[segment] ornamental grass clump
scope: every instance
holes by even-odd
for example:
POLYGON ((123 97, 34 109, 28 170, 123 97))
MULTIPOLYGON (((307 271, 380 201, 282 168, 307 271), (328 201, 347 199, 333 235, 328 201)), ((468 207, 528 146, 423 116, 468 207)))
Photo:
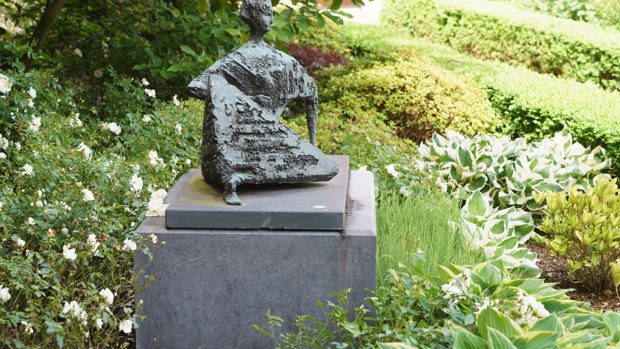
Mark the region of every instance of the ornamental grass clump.
POLYGON ((582 284, 589 289, 597 292, 612 289, 620 276, 618 269, 620 262, 620 190, 615 180, 600 178, 594 187, 586 191, 573 187, 566 192, 535 195, 536 201, 541 204, 546 203, 548 207, 542 223, 539 228, 547 234, 544 241, 554 255, 566 258, 568 265, 568 272, 572 281, 582 284))

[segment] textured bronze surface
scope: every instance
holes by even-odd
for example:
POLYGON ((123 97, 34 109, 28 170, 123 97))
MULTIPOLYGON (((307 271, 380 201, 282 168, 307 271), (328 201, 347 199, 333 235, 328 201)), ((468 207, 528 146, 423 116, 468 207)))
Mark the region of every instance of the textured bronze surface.
POLYGON ((225 202, 232 205, 241 205, 235 190, 239 184, 286 183, 301 183, 330 180, 338 173, 338 165, 315 147, 318 99, 315 81, 294 58, 274 48, 263 41, 263 36, 270 30, 273 18, 270 0, 247 0, 242 3, 240 14, 250 28, 251 34, 248 42, 210 67, 188 85, 188 90, 195 97, 205 100, 205 108, 201 157, 201 169, 203 177, 210 182, 223 185, 225 202), (307 120, 310 143, 304 141, 293 131, 279 121, 279 117, 289 101, 298 98, 305 99, 307 120))

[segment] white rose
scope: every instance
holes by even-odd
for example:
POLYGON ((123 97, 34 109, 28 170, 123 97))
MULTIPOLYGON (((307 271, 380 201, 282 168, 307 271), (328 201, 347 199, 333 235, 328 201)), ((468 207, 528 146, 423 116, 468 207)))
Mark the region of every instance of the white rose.
POLYGON ((82 189, 83 197, 83 201, 87 202, 95 200, 94 194, 88 189, 82 189))
POLYGON ((28 92, 28 93, 32 99, 35 99, 37 97, 37 93, 35 89, 31 87, 30 88, 28 92))
POLYGON ((128 250, 135 251, 137 247, 136 243, 132 240, 130 239, 125 239, 124 241, 123 250, 128 250))
POLYGON ((155 98, 156 96, 156 91, 153 89, 147 89, 145 88, 144 90, 147 95, 148 96, 152 98, 155 98))
POLYGON ((39 131, 39 129, 41 125, 41 118, 39 117, 34 117, 29 123, 29 124, 28 128, 33 131, 35 132, 39 131))
POLYGON ((112 291, 108 288, 107 288, 100 290, 99 294, 105 301, 108 305, 112 305, 114 300, 114 295, 112 291))
POLYGON ((12 88, 12 84, 9 78, 9 77, 6 76, 2 74, 0 74, 0 93, 5 94, 5 95, 9 93, 10 92, 12 88))
POLYGON ((63 257, 66 259, 73 261, 77 258, 77 255, 75 251, 75 248, 70 248, 70 245, 64 245, 63 248, 63 257))
POLYGON ((2 285, 0 285, 0 302, 2 303, 6 303, 11 297, 8 287, 6 288, 2 285))
POLYGON ((136 192, 138 192, 142 190, 143 186, 143 182, 142 178, 141 178, 135 174, 133 174, 130 180, 130 190, 136 192))
POLYGON ((132 328, 133 324, 132 324, 131 320, 124 320, 119 323, 119 331, 121 331, 125 333, 125 334, 129 334, 132 332, 132 328))

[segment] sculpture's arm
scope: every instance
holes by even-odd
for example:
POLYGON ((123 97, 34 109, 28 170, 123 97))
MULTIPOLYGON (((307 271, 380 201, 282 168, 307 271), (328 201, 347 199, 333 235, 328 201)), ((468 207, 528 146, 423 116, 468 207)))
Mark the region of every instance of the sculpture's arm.
POLYGON ((207 71, 206 71, 194 79, 190 83, 187 87, 189 94, 193 97, 204 100, 209 96, 210 76, 211 74, 207 71))
POLYGON ((308 87, 309 92, 306 98, 306 114, 307 124, 310 142, 311 144, 315 145, 316 141, 316 132, 318 113, 318 96, 316 84, 314 79, 310 79, 308 87))

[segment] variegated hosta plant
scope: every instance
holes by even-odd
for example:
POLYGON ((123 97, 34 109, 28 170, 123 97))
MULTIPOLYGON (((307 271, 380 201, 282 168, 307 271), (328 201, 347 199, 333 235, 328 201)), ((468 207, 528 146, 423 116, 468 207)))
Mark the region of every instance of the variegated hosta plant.
POLYGON ((494 205, 501 208, 514 207, 521 208, 534 212, 541 210, 532 197, 533 192, 558 192, 573 186, 590 187, 592 178, 610 165, 610 161, 605 155, 604 149, 600 147, 590 149, 573 140, 571 134, 559 133, 552 138, 529 144, 522 137, 512 140, 508 137, 499 138, 488 135, 480 135, 470 138, 452 131, 446 131, 445 137, 434 133, 432 140, 419 146, 418 150, 423 160, 416 166, 422 170, 428 171, 438 176, 446 190, 453 192, 464 201, 474 192, 479 191, 493 200, 494 205))
POLYGON ((540 275, 540 270, 536 264, 536 255, 528 250, 525 246, 525 242, 531 238, 534 233, 534 224, 531 214, 515 207, 500 210, 492 205, 486 197, 479 191, 475 191, 467 200, 461 211, 461 232, 473 249, 481 249, 489 259, 501 259, 507 268, 529 277, 536 277, 540 275))

